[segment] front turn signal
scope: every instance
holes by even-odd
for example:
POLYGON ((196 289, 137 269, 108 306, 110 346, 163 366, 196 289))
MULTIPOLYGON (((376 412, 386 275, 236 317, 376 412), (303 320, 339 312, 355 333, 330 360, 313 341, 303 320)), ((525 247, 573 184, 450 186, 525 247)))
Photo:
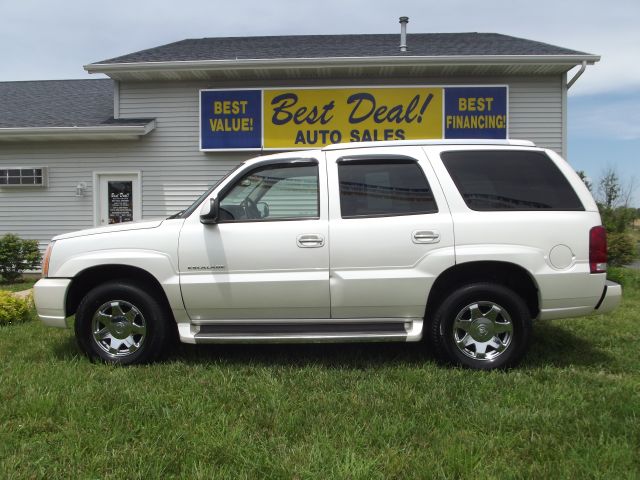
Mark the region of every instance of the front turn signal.
POLYGON ((48 245, 44 255, 44 257, 42 265, 42 277, 44 278, 48 277, 48 274, 50 258, 53 246, 55 242, 51 241, 48 245))

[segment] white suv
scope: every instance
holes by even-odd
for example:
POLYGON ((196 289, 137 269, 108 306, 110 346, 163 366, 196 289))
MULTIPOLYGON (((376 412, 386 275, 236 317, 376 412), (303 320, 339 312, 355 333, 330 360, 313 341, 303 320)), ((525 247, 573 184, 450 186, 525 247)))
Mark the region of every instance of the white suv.
POLYGON ((523 141, 406 141, 332 145, 323 149, 263 156, 244 162, 186 210, 167 219, 123 224, 60 235, 52 240, 44 264, 44 277, 34 286, 38 316, 48 325, 64 327, 75 314, 75 331, 80 347, 91 358, 122 364, 149 362, 163 353, 176 334, 183 343, 368 341, 418 341, 425 336, 437 356, 452 363, 479 369, 505 368, 518 362, 528 348, 533 319, 550 319, 610 312, 621 300, 621 286, 606 280, 606 235, 594 200, 572 168, 554 152, 523 141))

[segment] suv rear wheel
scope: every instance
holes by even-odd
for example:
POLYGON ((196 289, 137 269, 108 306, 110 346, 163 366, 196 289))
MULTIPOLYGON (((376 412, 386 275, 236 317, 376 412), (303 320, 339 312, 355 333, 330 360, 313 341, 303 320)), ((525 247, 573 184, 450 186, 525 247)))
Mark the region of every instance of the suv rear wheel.
POLYGON ((117 364, 132 364, 152 362, 165 350, 170 334, 164 307, 147 292, 135 285, 124 281, 114 281, 99 286, 91 290, 83 299, 78 307, 76 314, 75 332, 77 341, 84 353, 92 359, 117 364))
POLYGON ((486 370, 511 367, 519 362, 528 349, 531 335, 531 318, 525 303, 517 293, 502 285, 490 283, 476 283, 461 287, 450 295, 440 304, 432 318, 428 333, 430 342, 439 357, 454 364, 474 369, 486 370))

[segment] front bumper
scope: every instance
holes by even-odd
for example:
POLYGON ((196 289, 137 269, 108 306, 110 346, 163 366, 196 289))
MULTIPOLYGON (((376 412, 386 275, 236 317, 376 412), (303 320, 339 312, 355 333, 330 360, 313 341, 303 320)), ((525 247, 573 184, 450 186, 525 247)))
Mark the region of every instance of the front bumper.
POLYGON ((65 308, 65 302, 67 294, 67 290, 71 282, 71 279, 55 278, 42 278, 34 285, 33 294, 34 301, 39 318, 45 325, 54 327, 65 328, 68 326, 66 321, 65 308))
POLYGON ((596 307, 593 313, 596 314, 604 314, 612 311, 619 306, 622 296, 622 287, 617 283, 607 280, 604 288, 603 295, 599 303, 596 307))

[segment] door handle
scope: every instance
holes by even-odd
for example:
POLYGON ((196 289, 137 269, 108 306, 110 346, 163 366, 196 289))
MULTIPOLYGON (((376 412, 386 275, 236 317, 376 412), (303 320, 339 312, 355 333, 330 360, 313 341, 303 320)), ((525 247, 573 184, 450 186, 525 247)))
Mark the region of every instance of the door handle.
POLYGON ((440 241, 440 236, 439 232, 435 231, 429 231, 426 230, 422 231, 414 231, 412 234, 412 239, 414 243, 426 244, 437 243, 440 241))
POLYGON ((323 235, 319 234, 302 234, 297 236, 296 241, 298 247, 303 248, 316 248, 324 246, 325 239, 323 235))

